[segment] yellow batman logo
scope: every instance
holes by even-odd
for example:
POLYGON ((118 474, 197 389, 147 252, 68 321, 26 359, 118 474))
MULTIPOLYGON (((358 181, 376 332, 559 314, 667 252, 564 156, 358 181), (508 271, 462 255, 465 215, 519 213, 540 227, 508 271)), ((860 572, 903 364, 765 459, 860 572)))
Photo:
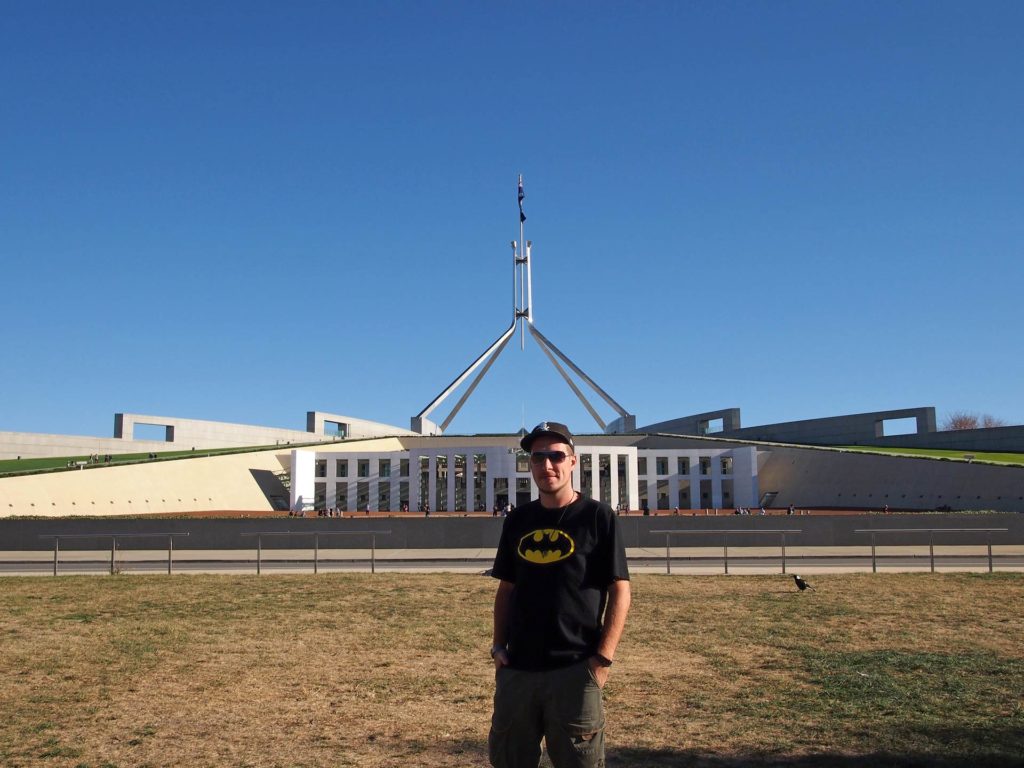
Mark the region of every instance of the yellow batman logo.
POLYGON ((571 556, 576 548, 573 540, 566 532, 556 529, 538 529, 527 534, 520 539, 518 546, 518 555, 527 561, 536 564, 549 564, 561 561, 571 556))

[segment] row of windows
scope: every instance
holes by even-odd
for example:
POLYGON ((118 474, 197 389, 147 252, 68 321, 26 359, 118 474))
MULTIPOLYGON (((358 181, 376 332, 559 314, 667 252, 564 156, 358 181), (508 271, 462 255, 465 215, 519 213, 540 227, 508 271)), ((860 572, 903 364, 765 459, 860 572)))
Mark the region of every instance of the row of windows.
MULTIPOLYGON (((378 459, 377 464, 377 476, 383 478, 392 477, 392 459, 378 459)), ((371 459, 356 459, 356 477, 365 478, 370 478, 371 459)), ((349 476, 349 469, 350 459, 336 459, 335 476, 340 478, 349 476)), ((315 461, 315 476, 320 478, 327 477, 327 460, 321 459, 315 461)), ((409 477, 409 459, 400 459, 398 463, 398 477, 409 477)))
MULTIPOLYGON (((371 481, 357 481, 352 484, 348 482, 337 482, 334 486, 333 508, 345 512, 354 511, 363 512, 369 508, 373 487, 371 481), (354 507, 350 509, 350 489, 353 493, 354 507)), ((531 497, 530 479, 517 478, 514 486, 510 486, 508 478, 493 478, 493 510, 499 510, 513 502, 520 504, 529 501, 531 497), (515 497, 510 493, 514 489, 515 497)), ((390 483, 378 483, 376 490, 377 497, 376 509, 386 511, 397 509, 408 511, 410 507, 410 481, 400 481, 394 489, 390 483), (392 491, 397 489, 397 497, 392 491)), ((314 487, 313 509, 318 510, 327 509, 328 487, 325 482, 315 482, 314 487)), ((474 486, 473 510, 486 512, 485 476, 480 483, 474 486)), ((416 502, 416 511, 428 511, 432 508, 426 484, 421 484, 416 502)), ((467 510, 466 488, 457 486, 454 501, 454 510, 467 510)), ((434 511, 448 511, 448 496, 440 485, 434 503, 434 511)))
MULTIPOLYGON (((377 476, 383 478, 392 477, 393 459, 377 459, 377 476)), ((356 477, 369 479, 372 459, 356 459, 356 477)), ((666 476, 670 474, 668 457, 654 457, 655 475, 666 476)), ((520 451, 516 458, 516 473, 526 473, 530 471, 528 455, 520 451)), ((349 477, 349 459, 336 459, 335 477, 349 477)), ((703 456, 698 458, 699 474, 705 476, 711 475, 712 457, 703 456)), ((677 457, 676 475, 690 475, 690 458, 677 457)), ((731 475, 733 470, 733 458, 729 456, 719 457, 721 475, 731 475)), ((327 477, 327 459, 318 459, 315 464, 315 476, 321 478, 327 477)), ((648 457, 637 457, 638 476, 648 476, 648 457)), ((399 459, 398 464, 398 477, 409 477, 409 459, 399 459)), ((484 454, 475 454, 473 458, 476 471, 486 471, 486 458, 484 454)), ((599 466, 601 473, 610 471, 610 455, 602 453, 599 457, 599 466)), ((582 454, 581 459, 581 470, 585 473, 591 471, 591 454, 582 454)), ((457 454, 454 458, 457 472, 465 467, 467 456, 457 454)), ((625 456, 618 456, 619 473, 624 473, 625 456)), ((437 456, 436 463, 447 468, 447 456, 437 456)), ((426 471, 428 457, 420 457, 421 471, 426 471)))
MULTIPOLYGON (((655 457, 655 475, 662 476, 669 475, 669 457, 655 457)), ((698 458, 699 474, 704 476, 711 475, 713 457, 702 456, 698 458)), ((677 457, 676 475, 690 475, 690 459, 685 457, 677 457)), ((733 471, 733 458, 729 456, 719 456, 721 474, 730 475, 733 471)), ((638 457, 638 475, 643 476, 648 475, 648 466, 647 457, 638 457)))

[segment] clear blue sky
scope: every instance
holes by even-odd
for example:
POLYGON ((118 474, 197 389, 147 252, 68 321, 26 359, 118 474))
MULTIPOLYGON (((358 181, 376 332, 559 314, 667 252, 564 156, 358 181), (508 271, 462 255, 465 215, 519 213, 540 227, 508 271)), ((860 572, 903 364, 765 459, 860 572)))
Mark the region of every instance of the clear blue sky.
MULTIPOLYGON (((516 175, 524 175, 537 326, 644 424, 716 408, 741 407, 745 425, 921 405, 991 414, 1011 424, 1023 423, 1024 154, 1024 4, 1017 2, 435 2, 160 3, 5 0, 0 23, 0 321, 0 429, 109 436, 116 410, 302 428, 306 409, 331 411, 403 426, 508 325, 512 315, 510 240, 518 236, 516 175)), ((534 345, 521 352, 516 339, 452 425, 450 432, 508 432, 550 417, 593 432, 591 420, 534 345)))

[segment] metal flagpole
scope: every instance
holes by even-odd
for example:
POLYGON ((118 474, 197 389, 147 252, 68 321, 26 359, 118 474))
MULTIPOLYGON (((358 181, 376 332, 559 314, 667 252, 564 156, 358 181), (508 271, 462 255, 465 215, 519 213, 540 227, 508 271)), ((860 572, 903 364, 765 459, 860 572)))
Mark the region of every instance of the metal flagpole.
MULTIPOLYGON (((529 270, 528 257, 524 237, 524 223, 526 218, 523 209, 524 191, 522 175, 520 174, 518 180, 518 200, 520 215, 519 262, 520 267, 519 274, 519 291, 520 299, 518 309, 518 314, 520 318, 524 318, 528 308, 526 304, 525 283, 523 279, 524 273, 524 265, 527 275, 529 270)), ((525 350, 525 319, 520 319, 521 341, 521 350, 525 350)))
POLYGON ((532 241, 526 241, 526 268, 527 290, 527 301, 526 305, 527 321, 532 325, 534 320, 533 315, 532 292, 532 267, 531 263, 532 257, 532 241))

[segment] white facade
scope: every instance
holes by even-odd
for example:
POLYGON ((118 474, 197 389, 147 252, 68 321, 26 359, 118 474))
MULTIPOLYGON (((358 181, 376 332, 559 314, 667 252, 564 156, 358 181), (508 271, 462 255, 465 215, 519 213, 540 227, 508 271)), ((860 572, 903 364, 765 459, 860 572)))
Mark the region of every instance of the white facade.
MULTIPOLYGON (((399 511, 406 504, 410 511, 457 512, 494 510, 507 504, 518 505, 538 496, 525 453, 504 445, 463 445, 437 437, 436 442, 406 450, 358 452, 350 446, 311 447, 292 451, 291 502, 292 510, 337 509, 353 512, 399 511)), ((573 474, 573 485, 587 496, 624 509, 685 509, 751 507, 758 504, 756 448, 747 446, 674 449, 602 444, 577 446, 578 462, 573 474)))

